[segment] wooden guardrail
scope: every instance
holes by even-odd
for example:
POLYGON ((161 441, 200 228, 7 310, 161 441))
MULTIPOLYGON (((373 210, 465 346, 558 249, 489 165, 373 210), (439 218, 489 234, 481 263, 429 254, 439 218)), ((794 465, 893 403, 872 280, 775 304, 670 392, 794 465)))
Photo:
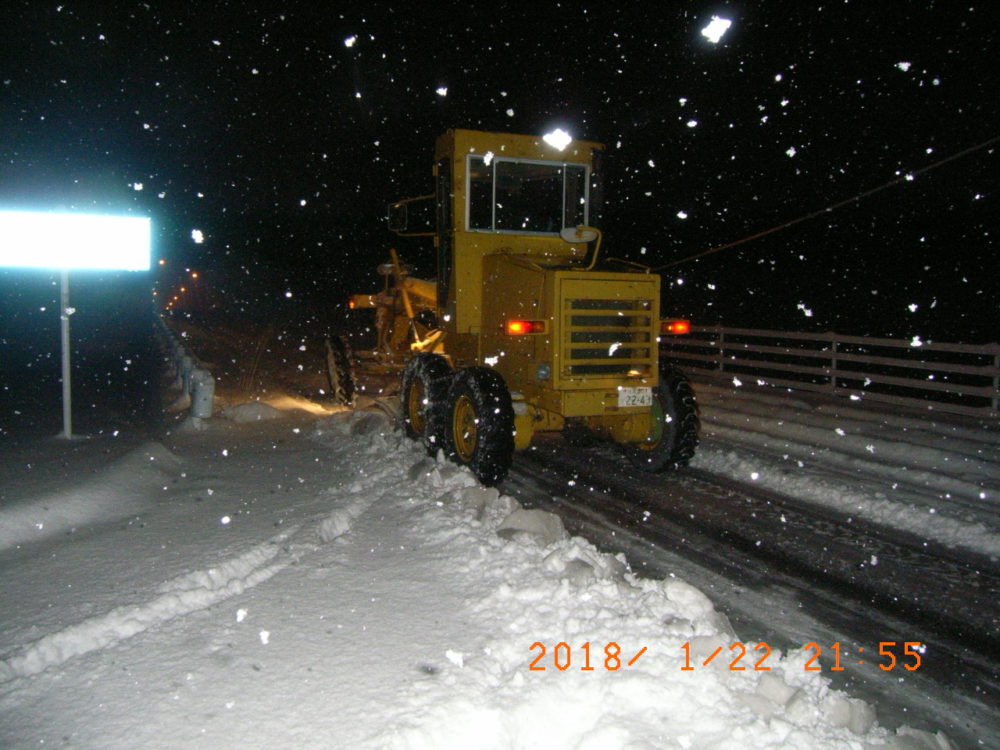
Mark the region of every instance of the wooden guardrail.
POLYGON ((730 381, 736 379, 854 398, 922 408, 941 412, 990 417, 1000 416, 1000 344, 972 345, 838 335, 834 333, 806 333, 742 328, 694 326, 688 336, 662 336, 660 350, 695 378, 703 377, 730 381))

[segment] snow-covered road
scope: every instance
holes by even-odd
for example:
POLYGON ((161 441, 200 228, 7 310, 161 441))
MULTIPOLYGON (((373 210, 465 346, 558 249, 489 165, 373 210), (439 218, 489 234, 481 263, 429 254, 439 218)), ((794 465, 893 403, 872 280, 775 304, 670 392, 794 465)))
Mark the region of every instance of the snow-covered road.
POLYGON ((995 557, 1000 556, 1000 423, 938 414, 861 407, 846 400, 829 400, 807 394, 747 385, 728 387, 698 381, 695 385, 701 407, 703 441, 692 466, 748 484, 760 486, 791 497, 832 508, 952 546, 964 547, 995 557))
MULTIPOLYGON (((625 561, 600 553, 582 539, 568 537, 554 518, 518 510, 513 500, 478 486, 466 472, 426 457, 377 414, 344 412, 321 418, 254 403, 136 449, 82 482, 48 483, 37 497, 24 485, 10 514, 4 505, 0 645, 0 745, 19 747, 44 743, 89 747, 774 747, 941 746, 931 735, 887 732, 873 723, 877 709, 831 689, 823 673, 806 670, 809 653, 771 653, 755 671, 754 634, 736 634, 704 595, 680 579, 646 580, 626 572, 625 561), (745 672, 729 670, 733 642, 750 643, 745 672), (703 665, 720 646, 726 653, 703 665)), ((103 448, 96 441, 72 446, 99 459, 103 448)))

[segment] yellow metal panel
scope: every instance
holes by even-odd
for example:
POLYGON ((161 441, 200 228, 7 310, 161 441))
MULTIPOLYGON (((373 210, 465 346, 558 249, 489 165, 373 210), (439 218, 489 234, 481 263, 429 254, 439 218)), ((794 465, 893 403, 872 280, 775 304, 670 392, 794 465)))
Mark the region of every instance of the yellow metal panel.
POLYGON ((546 143, 541 136, 488 132, 464 129, 457 129, 449 131, 438 139, 437 148, 438 159, 443 158, 452 153, 457 157, 468 153, 483 154, 491 152, 499 156, 582 163, 591 164, 592 150, 603 150, 604 145, 593 141, 575 140, 565 149, 561 151, 546 143))
POLYGON ((578 389, 615 387, 619 385, 655 385, 657 377, 658 351, 656 344, 659 322, 659 276, 649 274, 560 271, 556 273, 559 311, 554 316, 561 344, 553 357, 553 375, 555 388, 578 389))

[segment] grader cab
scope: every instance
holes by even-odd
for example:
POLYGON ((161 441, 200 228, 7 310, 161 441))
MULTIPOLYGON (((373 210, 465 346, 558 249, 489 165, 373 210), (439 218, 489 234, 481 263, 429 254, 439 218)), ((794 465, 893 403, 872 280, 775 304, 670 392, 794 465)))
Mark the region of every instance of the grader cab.
POLYGON ((642 265, 602 256, 599 217, 601 202, 601 144, 579 140, 555 147, 541 137, 452 129, 436 140, 433 194, 391 204, 388 224, 398 235, 433 237, 437 263, 436 281, 413 279, 394 252, 383 270, 388 282, 381 295, 355 295, 355 303, 376 308, 377 348, 386 366, 402 368, 400 395, 407 435, 471 469, 487 486, 501 482, 509 470, 514 450, 526 448, 537 431, 563 431, 572 438, 591 433, 621 443, 632 462, 644 470, 661 471, 683 465, 693 456, 698 439, 697 409, 690 386, 681 372, 659 358, 658 336, 678 331, 676 321, 660 319, 660 278, 642 265))

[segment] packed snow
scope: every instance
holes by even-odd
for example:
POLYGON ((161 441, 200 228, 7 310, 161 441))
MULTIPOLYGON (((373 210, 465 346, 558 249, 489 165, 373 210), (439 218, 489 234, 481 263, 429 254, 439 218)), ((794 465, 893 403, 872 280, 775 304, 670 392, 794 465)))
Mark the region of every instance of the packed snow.
POLYGON ((1000 429, 995 422, 947 415, 861 407, 846 400, 836 401, 740 381, 736 386, 698 382, 696 386, 701 411, 702 443, 692 465, 743 482, 748 482, 800 500, 822 505, 951 546, 968 548, 995 557, 1000 556, 1000 517, 997 513, 997 498, 1000 493, 1000 429))
MULTIPOLYGON (((0 509, 4 586, 0 592, 0 746, 67 744, 83 747, 702 748, 944 748, 946 738, 903 727, 894 733, 877 725, 877 708, 831 688, 824 674, 804 670, 807 653, 770 654, 766 671, 730 671, 730 644, 755 642, 753 633, 734 633, 723 611, 681 578, 643 579, 630 571, 627 558, 599 552, 589 541, 568 535, 559 519, 478 484, 466 470, 426 455, 380 411, 344 411, 316 416, 286 397, 230 405, 211 420, 188 419, 163 439, 143 444, 82 480, 72 475, 41 481, 27 469, 9 486, 0 509)), ((730 459, 714 442, 727 428, 724 409, 706 409, 709 438, 699 463, 712 466, 730 459)), ((104 438, 67 443, 63 449, 100 462, 104 438)))

